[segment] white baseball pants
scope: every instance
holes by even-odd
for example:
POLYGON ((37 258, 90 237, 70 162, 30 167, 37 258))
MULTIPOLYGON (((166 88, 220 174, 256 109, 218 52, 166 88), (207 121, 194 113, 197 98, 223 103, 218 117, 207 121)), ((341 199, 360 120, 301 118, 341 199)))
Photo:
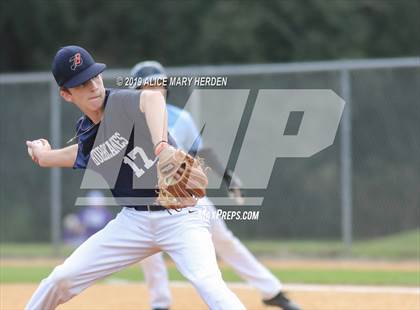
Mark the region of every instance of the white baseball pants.
MULTIPOLYGON (((216 217, 210 217, 210 231, 217 255, 227 264, 242 278, 248 283, 260 291, 263 299, 270 299, 279 293, 282 288, 281 282, 265 267, 259 262, 254 256, 227 227, 223 219, 216 217)), ((150 293, 151 308, 169 308, 171 301, 171 297, 167 275, 166 267, 163 258, 162 253, 157 253, 142 261, 141 264, 150 293)), ((206 214, 216 212, 216 208, 207 197, 200 201, 206 206, 206 214)), ((207 220, 202 216, 203 221, 207 220)))
POLYGON ((243 305, 236 296, 225 284, 218 268, 214 249, 208 228, 209 224, 202 220, 199 212, 190 213, 188 208, 170 214, 166 211, 138 211, 128 208, 123 208, 121 212, 102 230, 95 234, 74 251, 72 255, 66 259, 62 265, 56 267, 50 275, 42 281, 26 306, 27 310, 42 310, 55 309, 58 305, 67 301, 91 285, 96 281, 105 277, 143 259, 162 250, 168 253, 175 263, 179 271, 191 282, 210 309, 244 309, 243 305))

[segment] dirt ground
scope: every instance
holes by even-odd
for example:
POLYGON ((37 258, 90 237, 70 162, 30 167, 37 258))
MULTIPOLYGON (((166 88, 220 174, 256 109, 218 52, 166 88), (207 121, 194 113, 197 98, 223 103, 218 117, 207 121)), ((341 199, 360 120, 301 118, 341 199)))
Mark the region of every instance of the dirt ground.
MULTIPOLYGON (((358 289, 339 290, 324 288, 308 287, 304 289, 294 289, 291 285, 288 294, 306 310, 352 310, 356 309, 371 310, 420 310, 420 290, 411 288, 406 291, 401 289, 392 294, 389 289, 382 291, 378 287, 378 291, 358 289)), ((57 309, 64 310, 90 310, 119 309, 124 310, 133 309, 149 309, 147 289, 144 284, 98 284, 89 288, 81 294, 57 309)), ((23 309, 26 302, 38 285, 31 284, 9 284, 0 286, 1 299, 0 308, 6 310, 23 309)), ((170 309, 189 310, 207 309, 205 305, 194 290, 189 284, 175 283, 171 285, 174 303, 170 309)), ((233 285, 231 287, 248 309, 277 309, 265 307, 261 302, 259 294, 253 289, 244 285, 233 285)))
MULTIPOLYGON (((285 286, 291 298, 295 300, 306 310, 352 310, 356 309, 365 310, 420 310, 420 288, 398 288, 386 287, 294 285, 285 286)), ((60 307, 61 310, 98 310, 119 309, 124 310, 133 309, 150 309, 148 302, 148 291, 143 283, 101 283, 91 287, 81 294, 60 307)), ((318 269, 339 268, 347 268, 355 270, 401 270, 419 272, 419 261, 395 262, 330 260, 306 260, 302 261, 296 260, 263 260, 264 265, 275 268, 313 268, 318 269)), ((6 310, 22 309, 36 288, 38 284, 0 284, 0 310, 6 310)), ((205 305, 190 284, 183 282, 171 282, 171 289, 173 300, 172 310, 180 309, 185 310, 207 309, 205 305)), ((262 304, 258 292, 254 289, 244 284, 235 284, 229 284, 248 309, 277 309, 267 307, 262 304)), ((61 263, 62 259, 30 259, 1 259, 0 263, 1 267, 14 266, 43 266, 54 266, 61 263)))

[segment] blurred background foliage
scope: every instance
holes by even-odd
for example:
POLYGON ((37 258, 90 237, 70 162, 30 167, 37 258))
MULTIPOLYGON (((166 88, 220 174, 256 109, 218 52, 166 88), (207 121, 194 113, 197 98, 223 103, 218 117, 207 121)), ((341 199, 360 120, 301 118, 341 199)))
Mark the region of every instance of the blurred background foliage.
MULTIPOLYGON (((420 56, 420 0, 377 0, 233 1, 55 1, 39 0, 15 1, 1 0, 0 5, 0 72, 49 71, 52 56, 61 45, 79 44, 91 51, 97 61, 104 62, 111 68, 129 68, 140 60, 155 59, 167 66, 181 66, 195 64, 260 63, 343 59, 420 56)), ((354 70, 350 76, 351 83, 353 136, 353 229, 355 238, 364 239, 417 229, 420 225, 420 115, 419 111, 420 85, 420 68, 354 70)), ((48 83, 0 85, 0 113, 5 121, 1 122, 1 169, 0 241, 45 241, 50 239, 49 170, 36 167, 27 157, 24 140, 49 136, 50 91, 48 83)), ((340 130, 334 145, 307 160, 288 158, 278 159, 275 164, 258 223, 232 221, 228 224, 239 236, 249 238, 315 238, 340 239, 340 130)), ((229 77, 229 86, 233 88, 328 88, 340 93, 338 72, 285 74, 265 74, 229 77)), ((84 194, 80 189, 82 172, 63 169, 63 215, 75 211, 75 197, 84 194)), ((81 114, 69 104, 62 103, 62 146, 74 133, 74 123, 81 114)), ((182 107, 189 95, 188 89, 178 89, 170 95, 170 102, 182 107)), ((115 85, 115 81, 107 80, 107 86, 115 85)))
POLYGON ((0 36, 3 42, 0 51, 0 72, 48 70, 55 51, 61 46, 71 44, 82 45, 92 52, 99 61, 107 63, 111 67, 129 67, 139 59, 154 58, 168 66, 196 64, 250 63, 301 61, 349 58, 370 58, 420 55, 420 2, 416 0, 354 0, 318 0, 216 1, 188 0, 174 1, 58 1, 36 0, 16 1, 2 0, 0 4, 0 36))

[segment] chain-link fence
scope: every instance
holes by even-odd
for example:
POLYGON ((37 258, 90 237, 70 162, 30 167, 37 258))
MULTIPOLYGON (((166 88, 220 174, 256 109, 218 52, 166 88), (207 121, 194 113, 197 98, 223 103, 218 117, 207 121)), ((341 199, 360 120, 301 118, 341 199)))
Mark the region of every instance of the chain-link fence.
MULTIPOLYGON (((262 206, 259 221, 230 221, 229 226, 240 236, 250 238, 344 238, 349 244, 351 237, 360 238, 382 235, 418 227, 420 204, 420 58, 406 58, 400 59, 327 62, 315 63, 171 68, 167 71, 172 75, 219 75, 228 77, 228 88, 251 89, 251 97, 260 89, 332 89, 347 101, 346 110, 333 145, 310 158, 287 158, 277 159, 262 206)), ((74 211, 75 197, 84 195, 80 188, 82 171, 42 169, 36 166, 27 158, 25 140, 46 137, 56 146, 65 146, 67 140, 74 136, 74 125, 81 113, 70 104, 59 99, 57 89, 49 73, 30 74, 0 74, 0 91, 2 120, 1 131, 1 241, 48 241, 52 236, 56 243, 59 239, 60 222, 63 215, 74 211)), ((192 88, 170 88, 168 101, 181 107, 187 102, 192 88)), ((129 70, 110 70, 104 74, 107 87, 115 87, 115 76, 126 76, 129 70)), ((244 136, 246 122, 242 122, 236 139, 244 136)), ((252 110, 252 105, 247 105, 245 119, 252 110)), ((277 117, 268 113, 265 121, 277 117)), ((238 142, 233 149, 232 154, 238 153, 238 142)), ((221 113, 229 113, 228 103, 221 113)), ((263 142, 255 147, 265 147, 263 142)))

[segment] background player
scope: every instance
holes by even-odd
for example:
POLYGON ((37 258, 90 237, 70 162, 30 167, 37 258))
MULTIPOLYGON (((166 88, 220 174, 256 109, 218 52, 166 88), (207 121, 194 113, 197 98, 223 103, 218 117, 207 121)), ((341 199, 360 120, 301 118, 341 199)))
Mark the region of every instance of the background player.
MULTIPOLYGON (((243 309, 244 307, 239 300, 226 286, 219 271, 207 223, 203 222, 198 212, 189 213, 187 207, 171 214, 163 207, 156 205, 138 205, 124 207, 117 217, 81 245, 40 284, 27 305, 26 309, 53 309, 78 294, 98 280, 124 268, 162 250, 166 251, 175 262, 180 272, 192 283, 206 303, 212 309, 243 309)), ((60 94, 66 101, 74 103, 85 115, 76 123, 78 143, 61 149, 53 150, 45 139, 34 141, 27 141, 28 150, 34 162, 43 167, 63 167, 88 168, 97 172, 107 181, 105 172, 99 169, 104 166, 90 160, 93 147, 104 145, 117 133, 112 125, 125 125, 111 123, 117 115, 108 115, 112 109, 123 116, 136 118, 135 131, 140 131, 143 140, 134 139, 133 127, 118 131, 119 143, 114 142, 113 156, 107 155, 105 167, 119 167, 118 171, 112 170, 118 177, 112 192, 115 197, 149 197, 152 193, 156 196, 156 189, 148 187, 132 188, 134 183, 132 165, 122 164, 122 155, 132 151, 136 142, 136 148, 141 148, 145 156, 151 158, 159 154, 157 147, 164 148, 162 152, 168 149, 167 140, 165 100, 159 92, 153 91, 105 90, 100 73, 104 70, 106 66, 95 62, 90 54, 80 46, 67 46, 60 49, 54 58, 52 72, 60 88, 60 94)), ((145 170, 141 180, 152 181, 152 187, 157 181, 157 172, 154 165, 147 169, 145 164, 145 170)))
MULTIPOLYGON (((298 310, 299 306, 289 300, 282 291, 282 285, 278 279, 253 256, 250 252, 228 228, 223 220, 213 215, 210 219, 210 229, 214 245, 218 256, 236 271, 239 276, 260 291, 265 304, 280 307, 286 310, 298 310)), ((227 185, 236 189, 234 193, 240 203, 240 180, 234 176, 232 171, 225 172, 225 170, 219 162, 214 152, 203 145, 198 131, 191 115, 186 111, 167 103, 168 119, 168 125, 169 131, 179 147, 183 148, 192 145, 191 149, 187 150, 191 153, 200 155, 211 168, 222 176, 227 185)), ((149 257, 141 262, 150 294, 152 308, 157 309, 169 308, 171 301, 167 272, 162 255, 159 253, 149 257)), ((167 75, 161 64, 155 61, 143 61, 134 66, 131 72, 131 76, 141 78, 142 83, 139 87, 159 89, 166 95, 167 90, 161 87, 163 79, 167 79, 167 75)), ((216 207, 206 198, 209 214, 216 215, 216 207)))
POLYGON ((97 190, 87 191, 86 197, 88 202, 88 206, 79 209, 78 213, 71 213, 66 215, 63 220, 63 241, 68 244, 75 246, 79 245, 97 232, 105 227, 108 222, 114 218, 114 214, 109 210, 111 209, 105 207, 105 198, 102 192, 97 190))

